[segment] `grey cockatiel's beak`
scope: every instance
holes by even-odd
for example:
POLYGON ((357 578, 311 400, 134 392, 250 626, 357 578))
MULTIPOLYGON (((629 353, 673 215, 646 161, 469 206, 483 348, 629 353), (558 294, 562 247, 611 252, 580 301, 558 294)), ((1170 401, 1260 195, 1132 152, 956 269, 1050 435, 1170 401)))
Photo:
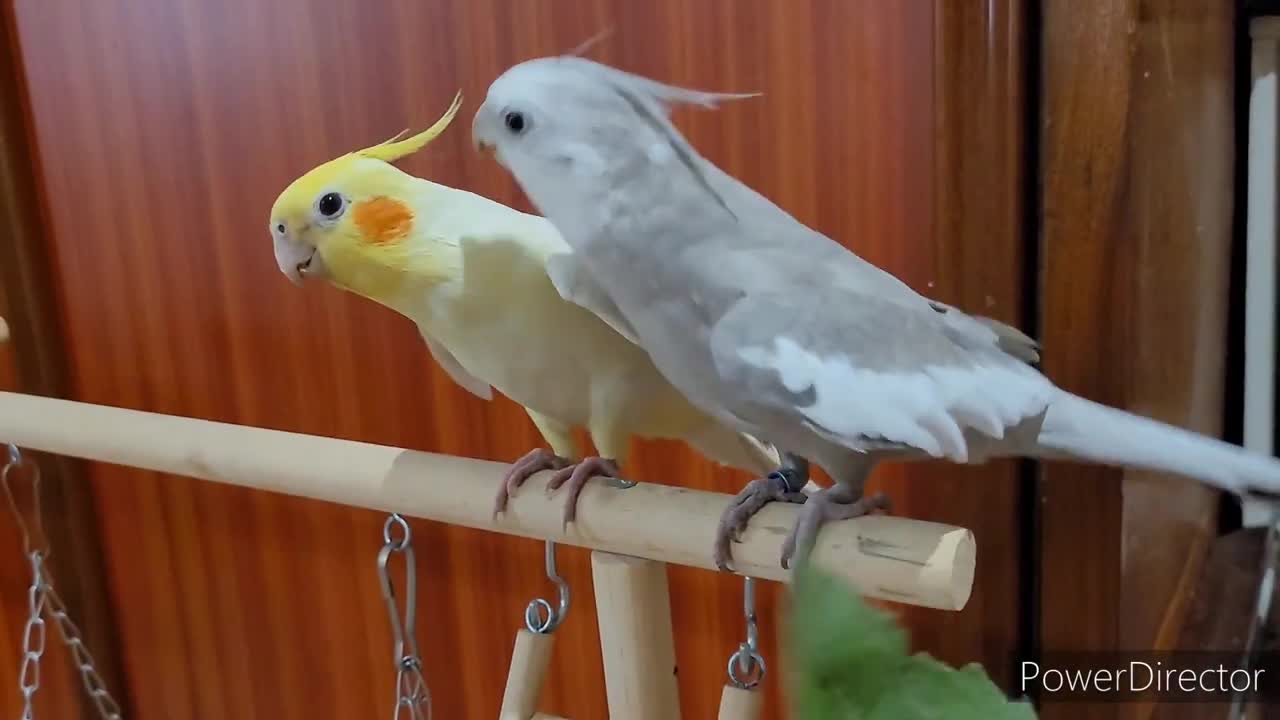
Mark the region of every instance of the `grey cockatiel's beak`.
POLYGON ((496 157, 497 144, 495 135, 493 131, 495 124, 492 119, 494 114, 486 103, 481 105, 474 116, 472 126, 472 138, 475 148, 481 153, 492 157, 496 157))

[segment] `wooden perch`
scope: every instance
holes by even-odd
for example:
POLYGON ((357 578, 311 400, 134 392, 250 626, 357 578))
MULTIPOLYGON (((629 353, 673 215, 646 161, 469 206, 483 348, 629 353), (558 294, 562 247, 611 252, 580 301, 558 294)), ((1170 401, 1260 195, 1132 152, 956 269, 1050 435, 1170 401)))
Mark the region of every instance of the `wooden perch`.
MULTIPOLYGON (((513 497, 506 513, 492 519, 492 501, 507 464, 342 440, 0 391, 0 440, 35 450, 361 507, 624 555, 714 570, 711 554, 714 531, 730 495, 648 483, 622 489, 595 479, 580 494, 578 521, 565 530, 561 522, 563 497, 545 493, 548 472, 532 477, 513 497)), ((975 540, 969 529, 893 516, 872 516, 830 524, 821 533, 812 557, 819 567, 847 581, 868 597, 945 610, 962 610, 971 594, 976 558, 975 540)), ((786 582, 790 575, 779 564, 780 545, 796 518, 798 506, 776 502, 763 508, 733 551, 739 574, 786 582)))
POLYGON ((729 685, 725 685, 723 689, 717 719, 722 720, 758 720, 762 714, 762 697, 758 689, 750 690, 729 685))
POLYGON ((537 713, 536 709, 546 676, 554 644, 554 635, 536 633, 521 627, 516 635, 507 682, 499 715, 499 720, 532 720, 536 718, 552 718, 552 716, 537 713))
POLYGON ((666 565, 650 560, 621 556, 596 551, 591 554, 593 582, 610 720, 677 720, 681 718, 673 633, 666 565))

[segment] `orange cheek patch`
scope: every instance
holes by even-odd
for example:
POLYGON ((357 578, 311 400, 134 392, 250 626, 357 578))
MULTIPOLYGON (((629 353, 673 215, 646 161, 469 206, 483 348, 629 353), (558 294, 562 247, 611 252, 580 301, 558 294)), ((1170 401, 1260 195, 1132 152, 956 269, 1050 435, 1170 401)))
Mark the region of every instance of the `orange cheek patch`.
POLYGON ((402 240, 411 233, 413 222, 413 212, 403 203, 390 197, 377 197, 355 204, 352 209, 353 221, 366 241, 378 244, 393 244, 402 240))

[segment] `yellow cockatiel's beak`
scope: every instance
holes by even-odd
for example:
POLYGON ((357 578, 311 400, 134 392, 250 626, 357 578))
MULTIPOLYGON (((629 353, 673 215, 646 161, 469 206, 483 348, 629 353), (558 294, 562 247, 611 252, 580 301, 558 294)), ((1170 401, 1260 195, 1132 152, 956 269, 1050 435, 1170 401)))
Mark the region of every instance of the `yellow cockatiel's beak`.
POLYGON ((280 270, 294 285, 302 285, 305 279, 327 277, 328 273, 321 256, 314 246, 295 240, 291 233, 287 232, 283 234, 277 234, 273 239, 275 257, 280 270))

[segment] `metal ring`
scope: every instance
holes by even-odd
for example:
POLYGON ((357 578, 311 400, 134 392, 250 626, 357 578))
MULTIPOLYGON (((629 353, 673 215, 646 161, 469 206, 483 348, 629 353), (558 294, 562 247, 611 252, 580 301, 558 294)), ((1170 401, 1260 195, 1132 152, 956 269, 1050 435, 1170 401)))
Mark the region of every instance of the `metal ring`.
POLYGON ((21 451, 14 443, 8 443, 8 465, 13 466, 21 467, 24 461, 21 451))
POLYGON ((383 531, 384 542, 398 552, 408 546, 411 540, 411 531, 407 522, 399 514, 393 513, 385 520, 383 531), (398 526, 402 532, 402 537, 398 540, 393 540, 392 530, 393 526, 398 526))
POLYGON ((525 619, 526 626, 532 633, 545 634, 551 632, 559 623, 554 610, 549 602, 542 598, 536 598, 526 606, 525 619), (539 611, 545 611, 545 620, 543 616, 543 612, 539 611))
POLYGON ((727 669, 728 675, 732 684, 741 689, 750 690, 758 686, 764 679, 766 672, 766 666, 764 658, 756 651, 743 652, 747 649, 743 648, 729 657, 727 669), (739 677, 739 668, 744 666, 744 677, 739 677))

